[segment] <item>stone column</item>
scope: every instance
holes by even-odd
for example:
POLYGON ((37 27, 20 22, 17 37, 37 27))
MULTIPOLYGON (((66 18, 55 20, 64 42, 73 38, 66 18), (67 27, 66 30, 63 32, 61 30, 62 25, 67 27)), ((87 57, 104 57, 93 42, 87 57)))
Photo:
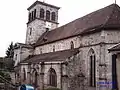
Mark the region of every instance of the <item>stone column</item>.
POLYGON ((31 82, 30 77, 30 72, 27 72, 27 84, 30 84, 30 80, 31 82))
POLYGON ((106 84, 104 83, 109 82, 108 80, 107 82, 107 76, 106 78, 107 72, 107 67, 105 57, 106 52, 105 54, 106 50, 105 52, 105 45, 106 44, 102 43, 100 45, 100 59, 98 67, 99 73, 99 80, 97 82, 97 88, 100 90, 109 90, 106 86, 106 84))
POLYGON ((60 78, 62 78, 62 90, 68 90, 68 76, 66 75, 64 75, 60 78))
POLYGON ((40 73, 39 80, 39 89, 42 90, 44 89, 44 73, 40 73))

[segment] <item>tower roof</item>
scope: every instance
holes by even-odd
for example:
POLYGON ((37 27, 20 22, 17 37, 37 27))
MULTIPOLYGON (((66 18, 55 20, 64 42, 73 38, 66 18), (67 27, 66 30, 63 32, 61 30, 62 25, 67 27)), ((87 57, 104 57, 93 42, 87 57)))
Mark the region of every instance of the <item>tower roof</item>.
POLYGON ((29 10, 33 7, 38 4, 40 4, 51 7, 58 9, 60 9, 60 7, 55 6, 44 2, 38 1, 34 2, 27 10, 29 10))
POLYGON ((83 35, 89 33, 97 32, 103 30, 103 29, 105 30, 116 29, 120 29, 120 7, 116 4, 112 4, 108 6, 96 11, 89 14, 83 17, 77 19, 65 25, 48 32, 40 37, 36 43, 36 46, 45 44, 49 43, 63 39, 71 37, 78 35, 83 35), (47 39, 46 41, 42 40, 44 39, 45 36, 47 39))

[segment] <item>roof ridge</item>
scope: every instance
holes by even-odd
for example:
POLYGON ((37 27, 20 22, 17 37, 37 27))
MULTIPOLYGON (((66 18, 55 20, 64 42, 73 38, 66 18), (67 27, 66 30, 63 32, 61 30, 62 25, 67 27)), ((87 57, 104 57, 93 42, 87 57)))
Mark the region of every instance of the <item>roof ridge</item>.
POLYGON ((115 5, 112 7, 112 9, 111 13, 106 21, 101 27, 104 27, 107 23, 107 21, 108 23, 110 19, 114 12, 115 7, 117 4, 113 4, 115 3, 111 4, 111 5, 115 5))
MULTIPOLYGON (((52 43, 56 41, 72 37, 78 35, 82 35, 89 34, 90 32, 92 33, 98 31, 96 32, 103 30, 101 29, 106 29, 106 30, 110 28, 110 23, 111 24, 114 23, 119 25, 120 23, 119 18, 120 20, 120 7, 116 4, 112 4, 110 5, 105 7, 98 10, 96 10, 86 15, 76 19, 64 25, 59 27, 52 30, 46 34, 47 38, 48 38, 46 42, 43 41, 39 39, 41 41, 36 42, 36 43, 35 47, 50 43, 52 43)), ((111 26, 113 28, 118 28, 118 26, 111 26)), ((38 38, 43 38, 42 36, 38 38)))

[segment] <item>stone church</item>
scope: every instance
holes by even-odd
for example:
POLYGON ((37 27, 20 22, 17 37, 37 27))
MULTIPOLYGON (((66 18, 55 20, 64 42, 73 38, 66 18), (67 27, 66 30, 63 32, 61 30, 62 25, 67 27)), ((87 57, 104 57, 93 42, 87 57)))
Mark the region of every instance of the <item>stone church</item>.
POLYGON ((50 87, 54 87, 58 88, 62 90, 112 90, 110 89, 118 90, 117 83, 116 77, 115 79, 116 73, 113 72, 117 69, 113 69, 114 65, 113 61, 115 56, 107 50, 120 42, 120 7, 116 4, 112 4, 103 8, 93 12, 85 16, 81 17, 62 26, 58 28, 58 10, 61 8, 41 1, 35 1, 28 9, 28 18, 26 36, 26 40, 25 44, 23 43, 16 43, 16 47, 14 49, 15 72, 16 83, 23 84, 30 84, 34 86, 38 90, 42 90, 50 87))

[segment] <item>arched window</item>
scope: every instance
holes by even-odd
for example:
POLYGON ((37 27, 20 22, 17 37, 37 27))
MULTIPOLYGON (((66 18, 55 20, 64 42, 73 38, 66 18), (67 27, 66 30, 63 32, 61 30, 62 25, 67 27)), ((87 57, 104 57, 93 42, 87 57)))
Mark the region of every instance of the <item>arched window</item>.
POLYGON ((29 21, 31 21, 31 13, 29 13, 29 21))
POLYGON ((44 20, 44 9, 40 9, 40 18, 43 18, 44 20))
POLYGON ((49 73, 49 85, 52 86, 56 87, 57 85, 57 76, 55 70, 52 68, 50 68, 49 73))
POLYGON ((46 13, 46 20, 50 20, 50 11, 47 10, 46 13))
POLYGON ((53 45, 53 52, 55 52, 55 45, 53 45))
POLYGON ((53 13, 52 11, 51 20, 54 21, 55 21, 56 16, 54 11, 53 13))
POLYGON ((26 80, 26 72, 24 67, 23 70, 23 80, 26 80))
POLYGON ((93 49, 90 49, 89 54, 89 58, 90 62, 89 60, 90 64, 90 71, 89 69, 90 73, 90 77, 89 82, 90 80, 89 84, 90 82, 90 86, 95 87, 96 85, 96 60, 95 53, 93 49))
POLYGON ((73 41, 70 42, 71 48, 72 49, 74 49, 74 45, 73 41))
POLYGON ((34 18, 34 11, 32 11, 32 21, 34 18))
POLYGON ((36 17, 36 8, 34 11, 34 20, 36 17))

